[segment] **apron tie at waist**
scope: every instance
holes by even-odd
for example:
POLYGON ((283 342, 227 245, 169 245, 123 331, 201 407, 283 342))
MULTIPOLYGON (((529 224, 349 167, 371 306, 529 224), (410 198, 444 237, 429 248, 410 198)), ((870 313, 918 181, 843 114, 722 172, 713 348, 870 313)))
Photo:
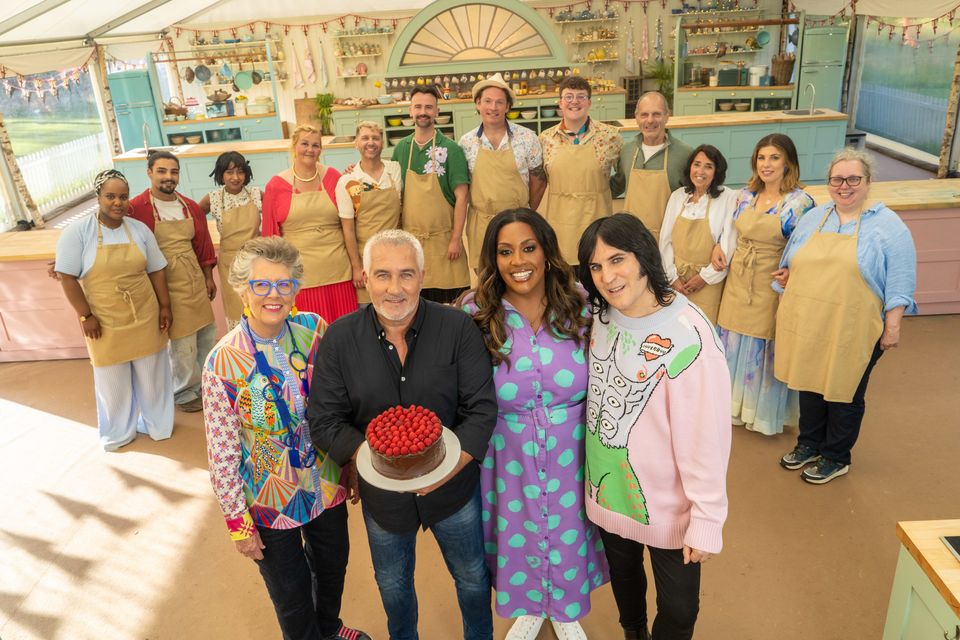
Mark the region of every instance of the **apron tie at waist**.
POLYGON ((419 232, 407 230, 422 244, 427 240, 434 237, 442 235, 446 235, 450 233, 449 229, 444 231, 422 232, 419 232))
MULTIPOLYGON (((738 262, 737 269, 738 273, 742 276, 749 270, 752 274, 755 268, 758 257, 763 254, 772 255, 778 255, 779 249, 765 247, 746 239, 740 238, 738 241, 738 248, 744 249, 743 259, 738 262)), ((747 291, 746 300, 747 304, 753 303, 754 289, 754 279, 751 277, 747 279, 747 291)))
POLYGON ((137 311, 133 299, 131 292, 129 290, 123 289, 118 285, 115 289, 122 297, 129 307, 133 316, 134 323, 139 322, 137 311))

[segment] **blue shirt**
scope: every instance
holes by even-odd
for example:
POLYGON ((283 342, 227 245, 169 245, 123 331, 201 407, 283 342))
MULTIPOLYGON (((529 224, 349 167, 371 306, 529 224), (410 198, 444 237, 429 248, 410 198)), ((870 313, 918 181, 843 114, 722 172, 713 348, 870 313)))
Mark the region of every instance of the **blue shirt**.
POLYGON ((104 245, 115 244, 124 244, 128 242, 128 237, 124 227, 128 229, 134 242, 146 257, 147 263, 146 270, 148 274, 162 269, 168 264, 160 250, 153 233, 144 223, 129 217, 124 217, 122 225, 116 229, 110 229, 99 224, 96 215, 88 215, 70 224, 63 230, 57 244, 55 270, 61 273, 81 278, 89 271, 95 262, 98 242, 97 235, 97 226, 101 226, 104 245))
MULTIPOLYGON (((864 279, 873 292, 882 300, 884 313, 896 307, 905 307, 905 314, 917 314, 917 306, 913 297, 916 289, 916 251, 910 231, 897 214, 882 203, 876 203, 873 207, 863 212, 857 244, 857 258, 860 271, 864 279)), ((839 217, 832 201, 808 211, 799 221, 786 246, 780 263, 780 267, 788 267, 796 253, 816 231, 826 214, 827 218, 820 232, 853 235, 858 221, 853 220, 841 226, 839 217)), ((783 293, 783 288, 774 280, 771 286, 779 293, 783 293)))

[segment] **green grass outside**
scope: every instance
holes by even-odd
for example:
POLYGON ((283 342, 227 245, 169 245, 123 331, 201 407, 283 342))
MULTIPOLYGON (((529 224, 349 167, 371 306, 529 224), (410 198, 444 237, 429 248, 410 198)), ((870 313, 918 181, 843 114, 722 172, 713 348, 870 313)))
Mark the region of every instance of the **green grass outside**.
POLYGON ((5 118, 5 122, 12 144, 15 155, 19 157, 25 155, 90 135, 102 132, 103 128, 98 118, 83 118, 58 120, 11 118, 5 118))

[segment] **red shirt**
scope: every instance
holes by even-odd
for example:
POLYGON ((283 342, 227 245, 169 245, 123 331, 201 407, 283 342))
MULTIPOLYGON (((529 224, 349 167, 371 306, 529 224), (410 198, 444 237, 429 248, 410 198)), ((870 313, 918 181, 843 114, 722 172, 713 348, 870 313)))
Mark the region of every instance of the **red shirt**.
MULTIPOLYGON (((205 214, 196 202, 184 196, 177 194, 186 205, 188 211, 194 222, 195 232, 192 242, 193 249, 201 266, 215 265, 217 261, 216 256, 210 235, 205 214)), ((131 208, 130 217, 145 223, 153 232, 155 222, 153 205, 150 196, 150 190, 148 189, 139 195, 128 200, 131 208)))
MULTIPOLYGON (((266 185, 263 195, 262 204, 262 236, 268 236, 281 235, 280 227, 285 221, 289 213, 293 192, 293 187, 289 182, 278 176, 274 176, 266 185)), ((323 190, 336 207, 335 188, 341 175, 339 171, 328 166, 321 180, 323 190)))

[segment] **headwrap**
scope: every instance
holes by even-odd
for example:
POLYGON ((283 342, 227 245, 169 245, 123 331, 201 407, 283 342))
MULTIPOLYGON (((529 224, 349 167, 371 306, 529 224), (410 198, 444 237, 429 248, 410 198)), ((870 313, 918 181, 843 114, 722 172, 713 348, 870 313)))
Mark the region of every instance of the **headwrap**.
POLYGON ((123 173, 115 169, 106 169, 95 176, 93 184, 96 195, 99 195, 102 189, 103 184, 107 181, 114 178, 119 179, 126 184, 129 184, 123 173))

